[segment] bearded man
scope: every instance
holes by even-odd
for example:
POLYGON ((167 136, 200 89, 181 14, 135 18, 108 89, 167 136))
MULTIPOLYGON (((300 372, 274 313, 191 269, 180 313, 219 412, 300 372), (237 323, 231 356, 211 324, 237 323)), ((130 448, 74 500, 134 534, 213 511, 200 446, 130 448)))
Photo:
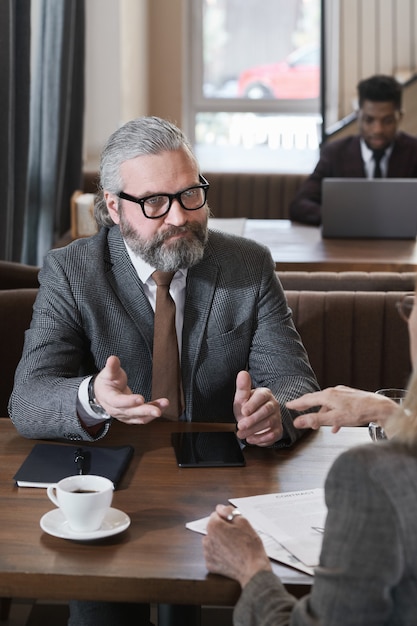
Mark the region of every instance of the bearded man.
MULTIPOLYGON (((142 117, 127 123, 112 134, 102 153, 100 172, 100 189, 95 206, 95 216, 99 229, 97 234, 48 253, 40 273, 40 287, 9 406, 10 416, 19 432, 26 437, 93 441, 105 437, 115 419, 126 424, 127 429, 161 418, 206 422, 236 422, 237 437, 249 444, 267 447, 289 446, 303 433, 292 425, 297 412, 286 409, 286 402, 319 388, 304 348, 297 332, 269 251, 251 240, 208 230, 207 193, 210 185, 201 174, 188 140, 176 126, 160 118, 142 117), (162 324, 154 335, 158 306, 156 282, 161 273, 168 278, 171 322, 162 316, 162 324), (155 376, 155 347, 163 336, 162 347, 168 349, 170 324, 175 337, 172 358, 162 358, 162 367, 155 376), (164 384, 173 378, 178 390, 164 384), (177 362, 179 376, 171 376, 177 362)), ((148 605, 73 600, 70 604, 70 626, 149 625, 148 605)))

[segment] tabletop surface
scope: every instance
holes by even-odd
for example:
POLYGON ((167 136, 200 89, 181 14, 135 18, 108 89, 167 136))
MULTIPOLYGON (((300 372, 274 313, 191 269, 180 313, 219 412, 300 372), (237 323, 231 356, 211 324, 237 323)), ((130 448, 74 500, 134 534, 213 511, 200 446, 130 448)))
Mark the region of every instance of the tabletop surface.
MULTIPOLYGON (((54 508, 42 488, 17 488, 12 477, 36 442, 22 438, 8 419, 0 419, 0 596, 63 600, 82 599, 200 604, 209 605, 233 605, 239 596, 239 587, 234 581, 207 573, 202 550, 202 536, 185 528, 185 523, 209 515, 217 503, 226 503, 229 498, 321 487, 332 462, 344 449, 370 440, 366 428, 344 428, 336 436, 327 428, 309 433, 291 449, 276 450, 251 447, 245 450, 246 466, 238 468, 178 468, 171 444, 171 433, 187 430, 230 430, 233 425, 217 424, 187 424, 159 421, 143 426, 128 426, 115 422, 106 438, 92 445, 119 445, 130 443, 135 447, 135 455, 114 497, 112 506, 127 513, 131 519, 131 526, 123 533, 97 541, 79 542, 58 538, 43 532, 38 523, 42 515, 54 508)), ((311 584, 311 578, 292 569, 274 564, 275 570, 287 585, 311 584)))
POLYGON ((417 240, 371 239, 322 239, 320 227, 304 225, 281 219, 262 220, 239 218, 222 219, 210 218, 210 227, 249 237, 268 247, 276 264, 276 269, 282 271, 298 270, 307 271, 412 271, 417 270, 417 240))

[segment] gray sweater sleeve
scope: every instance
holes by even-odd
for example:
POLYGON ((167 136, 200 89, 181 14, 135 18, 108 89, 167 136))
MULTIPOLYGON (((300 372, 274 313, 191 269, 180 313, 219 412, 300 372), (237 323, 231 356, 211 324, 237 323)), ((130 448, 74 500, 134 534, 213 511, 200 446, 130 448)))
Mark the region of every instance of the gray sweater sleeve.
POLYGON ((233 616, 235 626, 286 626, 290 624, 292 610, 297 601, 295 597, 288 593, 278 577, 271 572, 265 571, 261 571, 254 576, 244 588, 239 600, 236 605, 233 616))

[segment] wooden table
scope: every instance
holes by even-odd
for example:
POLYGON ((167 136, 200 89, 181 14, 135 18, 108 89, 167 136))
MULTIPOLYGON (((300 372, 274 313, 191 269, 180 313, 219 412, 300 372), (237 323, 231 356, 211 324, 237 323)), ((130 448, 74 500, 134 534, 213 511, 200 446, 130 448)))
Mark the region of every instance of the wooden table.
MULTIPOLYGON (((417 240, 322 239, 321 228, 294 223, 289 220, 279 219, 215 218, 210 218, 209 227, 250 238, 267 246, 270 250, 278 271, 350 271, 413 272, 417 271, 417 240)), ((60 247, 68 244, 73 240, 69 232, 56 243, 55 247, 60 247)))
MULTIPOLYGON (((135 448, 135 456, 119 488, 114 495, 113 506, 126 512, 131 518, 131 525, 125 533, 95 542, 76 542, 53 537, 43 532, 38 524, 41 516, 53 508, 43 488, 16 488, 12 477, 35 442, 20 437, 8 419, 0 419, 0 596, 57 600, 82 599, 227 606, 234 605, 239 595, 239 585, 234 581, 207 573, 203 556, 202 536, 185 528, 185 523, 208 515, 218 502, 226 503, 229 498, 323 486, 325 476, 334 458, 345 449, 355 444, 370 441, 366 428, 346 428, 334 436, 328 427, 309 434, 290 450, 272 450, 249 448, 245 450, 247 465, 242 468, 179 469, 170 442, 172 430, 215 430, 230 429, 231 425, 182 424, 167 422, 155 422, 146 426, 128 426, 115 422, 102 445, 119 445, 131 442, 135 448)), ((275 568, 287 586, 311 585, 311 577, 276 563, 275 568)))
POLYGON ((245 236, 265 245, 269 248, 276 264, 276 269, 280 271, 298 270, 305 271, 386 271, 413 272, 417 270, 417 240, 322 239, 321 228, 293 223, 288 220, 260 220, 240 218, 233 219, 210 219, 211 227, 245 236))

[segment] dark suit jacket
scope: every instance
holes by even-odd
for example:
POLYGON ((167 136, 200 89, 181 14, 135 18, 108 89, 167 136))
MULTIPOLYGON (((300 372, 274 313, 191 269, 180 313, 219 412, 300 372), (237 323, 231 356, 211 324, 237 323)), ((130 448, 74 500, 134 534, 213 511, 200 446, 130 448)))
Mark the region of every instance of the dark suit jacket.
MULTIPOLYGON (((78 388, 83 378, 102 369, 109 355, 117 355, 127 375, 130 388, 150 401, 154 313, 128 255, 118 227, 109 229, 103 229, 94 237, 78 240, 66 247, 48 252, 40 276, 40 286, 30 330, 26 334, 23 356, 17 370, 9 409, 11 418, 22 435, 37 438, 89 438, 77 418, 76 407, 78 388)), ((182 373, 187 420, 221 422, 234 420, 232 407, 238 370, 249 369, 254 387, 269 386, 280 402, 286 434, 284 444, 288 445, 301 435, 293 426, 290 412, 284 406, 285 401, 317 388, 317 384, 298 334, 295 330, 283 291, 274 271, 274 264, 269 251, 250 240, 212 231, 209 236, 203 260, 188 271, 187 279, 182 344, 182 373)), ((107 432, 108 423, 100 436, 107 432)))
POLYGON ((319 566, 316 570, 312 593, 298 601, 286 591, 279 579, 269 572, 258 573, 245 587, 235 610, 234 623, 243 626, 381 626, 407 626, 416 623, 417 607, 417 536, 416 529, 417 507, 417 449, 393 441, 366 445, 347 451, 337 459, 329 473, 325 489, 328 512, 319 566))
MULTIPOLYGON (((323 178, 364 178, 366 175, 361 154, 359 134, 325 144, 321 150, 320 159, 314 171, 300 188, 289 208, 290 220, 316 225, 321 224, 321 184, 323 178)), ((387 178, 417 178, 417 139, 402 132, 398 132, 388 164, 387 178)))

